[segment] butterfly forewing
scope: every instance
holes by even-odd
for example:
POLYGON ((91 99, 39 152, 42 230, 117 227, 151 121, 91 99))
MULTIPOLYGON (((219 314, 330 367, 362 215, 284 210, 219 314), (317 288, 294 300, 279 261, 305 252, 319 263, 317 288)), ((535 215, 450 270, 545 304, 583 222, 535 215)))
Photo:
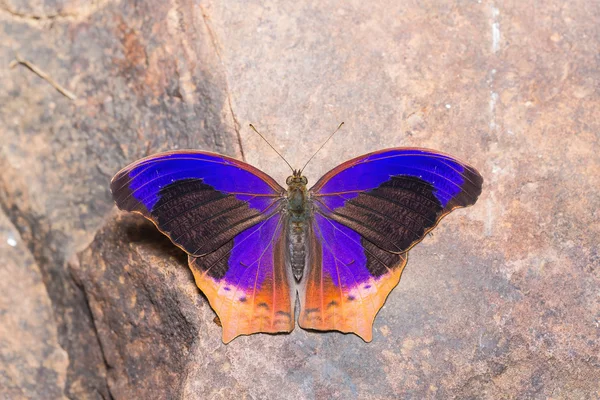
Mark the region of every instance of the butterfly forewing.
POLYGON ((111 188, 115 202, 121 209, 140 213, 149 219, 177 245, 191 255, 200 256, 214 251, 248 228, 264 220, 272 213, 276 211, 276 206, 285 192, 273 179, 255 168, 228 157, 198 151, 179 151, 158 154, 138 161, 120 171, 111 181, 111 188))
POLYGON ((475 169, 447 155, 429 150, 407 148, 409 149, 391 149, 365 155, 349 161, 337 167, 322 177, 311 190, 317 212, 351 228, 382 249, 397 253, 405 252, 421 240, 438 222, 441 218, 455 208, 474 204, 480 194, 483 180, 475 169))

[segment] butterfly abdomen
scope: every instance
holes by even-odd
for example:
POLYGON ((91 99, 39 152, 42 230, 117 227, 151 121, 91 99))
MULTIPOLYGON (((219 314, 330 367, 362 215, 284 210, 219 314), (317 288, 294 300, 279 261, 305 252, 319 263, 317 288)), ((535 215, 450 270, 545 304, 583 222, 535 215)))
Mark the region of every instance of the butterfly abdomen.
POLYGON ((308 226, 305 221, 291 221, 288 225, 287 238, 287 243, 289 251, 289 263, 296 281, 300 282, 304 273, 306 263, 307 253, 306 249, 308 226))
POLYGON ((299 172, 294 172, 294 176, 289 177, 287 181, 288 185, 287 196, 287 211, 288 219, 286 237, 286 243, 289 250, 289 258, 287 262, 292 271, 295 278, 296 282, 300 282, 304 273, 307 257, 307 249, 308 221, 310 217, 307 199, 306 178, 301 176, 299 172))

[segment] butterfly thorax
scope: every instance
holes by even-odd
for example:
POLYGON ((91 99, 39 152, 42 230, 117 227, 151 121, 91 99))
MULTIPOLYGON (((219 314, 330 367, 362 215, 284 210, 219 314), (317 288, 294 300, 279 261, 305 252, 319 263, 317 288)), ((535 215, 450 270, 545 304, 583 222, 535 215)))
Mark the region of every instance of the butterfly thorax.
POLYGON ((288 187, 286 198, 287 198, 287 210, 288 220, 286 236, 286 241, 289 251, 289 259, 285 261, 291 268, 295 279, 299 282, 302 278, 306 264, 307 254, 307 239, 309 226, 308 224, 310 209, 308 202, 307 179, 297 171, 286 180, 288 187))
POLYGON ((294 221, 306 220, 308 208, 307 206, 308 192, 306 187, 307 185, 307 181, 306 177, 300 175, 299 171, 294 171, 294 175, 287 178, 286 183, 288 187, 286 196, 287 200, 287 210, 291 220, 294 221))

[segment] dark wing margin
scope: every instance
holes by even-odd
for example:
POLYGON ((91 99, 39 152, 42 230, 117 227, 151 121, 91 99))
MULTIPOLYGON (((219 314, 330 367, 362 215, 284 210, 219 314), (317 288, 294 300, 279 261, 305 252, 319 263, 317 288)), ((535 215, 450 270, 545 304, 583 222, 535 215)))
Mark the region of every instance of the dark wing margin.
POLYGON ((178 246, 192 256, 201 256, 212 252, 229 242, 237 235, 252 226, 264 220, 278 209, 277 205, 286 191, 271 178, 252 166, 231 158, 210 153, 189 150, 156 154, 133 163, 116 174, 111 183, 113 198, 120 209, 139 213, 150 220, 178 246))
POLYGON ((319 180, 311 190, 311 195, 317 206, 317 212, 354 230, 366 239, 382 249, 394 253, 399 254, 407 251, 424 237, 426 233, 435 227, 441 218, 456 208, 469 206, 475 203, 482 190, 483 178, 473 167, 448 155, 433 150, 409 148, 395 148, 368 154, 351 160, 330 171, 319 180))

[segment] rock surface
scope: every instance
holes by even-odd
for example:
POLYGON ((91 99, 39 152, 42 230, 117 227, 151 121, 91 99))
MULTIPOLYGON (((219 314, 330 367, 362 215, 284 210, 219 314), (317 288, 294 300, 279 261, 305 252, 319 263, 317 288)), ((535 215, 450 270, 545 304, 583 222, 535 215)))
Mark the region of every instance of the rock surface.
POLYGON ((67 354, 60 346, 57 339, 57 331, 51 304, 38 267, 14 228, 4 214, 0 211, 0 308, 0 399, 64 398, 63 392, 69 360, 67 354))
POLYGON ((598 253, 600 232, 600 133, 599 3, 580 0, 566 3, 553 0, 542 6, 527 2, 326 2, 155 1, 0 0, 0 141, 0 207, 7 218, 0 221, 0 398, 37 398, 189 398, 391 399, 396 398, 600 398, 600 258, 598 253), (194 284, 181 252, 141 218, 114 210, 107 183, 119 168, 147 154, 173 148, 199 148, 245 159, 283 182, 288 168, 246 125, 252 121, 295 166, 301 166, 341 120, 347 124, 306 169, 310 182, 345 159, 370 151, 395 146, 432 147, 465 159, 478 168, 486 180, 483 194, 476 206, 455 212, 411 252, 403 278, 376 319, 373 343, 365 344, 358 337, 336 333, 318 334, 297 329, 290 335, 252 335, 223 346, 211 308, 194 284), (48 73, 55 81, 78 96, 71 101, 23 65, 8 67, 16 53, 48 73))

